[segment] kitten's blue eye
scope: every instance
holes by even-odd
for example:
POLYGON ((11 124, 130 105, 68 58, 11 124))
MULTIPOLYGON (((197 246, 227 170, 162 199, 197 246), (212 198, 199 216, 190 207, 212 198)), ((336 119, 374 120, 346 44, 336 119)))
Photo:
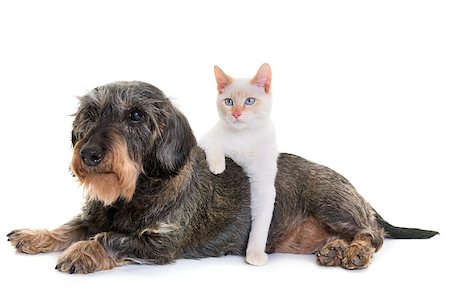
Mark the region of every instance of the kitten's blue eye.
POLYGON ((233 100, 230 98, 225 98, 224 101, 225 105, 230 106, 234 105, 233 104, 233 100))
POLYGON ((253 105, 255 102, 255 98, 251 97, 250 97, 246 99, 245 102, 246 105, 253 105))

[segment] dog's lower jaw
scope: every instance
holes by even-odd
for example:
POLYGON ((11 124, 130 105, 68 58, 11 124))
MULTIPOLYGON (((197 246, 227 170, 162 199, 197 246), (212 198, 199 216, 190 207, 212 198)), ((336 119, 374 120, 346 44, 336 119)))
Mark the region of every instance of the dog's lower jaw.
POLYGON ((102 201, 106 205, 111 205, 120 197, 129 202, 132 198, 135 190, 136 185, 136 181, 128 181, 125 183, 119 179, 115 173, 109 173, 107 174, 92 174, 88 176, 90 178, 84 180, 81 184, 84 186, 87 198, 102 201))
POLYGON ((117 199, 122 198, 126 201, 130 201, 134 194, 138 178, 142 171, 140 166, 136 163, 129 160, 125 163, 124 163, 113 172, 113 171, 105 173, 85 172, 76 172, 78 178, 82 186, 84 187, 87 198, 101 201, 106 205, 112 205, 117 199))

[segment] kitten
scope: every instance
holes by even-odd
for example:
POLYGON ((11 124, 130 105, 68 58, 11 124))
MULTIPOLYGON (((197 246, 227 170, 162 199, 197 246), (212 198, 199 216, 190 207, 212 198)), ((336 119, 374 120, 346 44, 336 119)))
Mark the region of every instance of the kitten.
POLYGON ((235 79, 225 74, 218 66, 214 68, 218 91, 217 104, 220 119, 216 125, 200 140, 199 144, 205 151, 210 171, 215 174, 221 174, 225 169, 225 156, 230 157, 243 168, 249 178, 251 189, 251 205, 252 225, 246 252, 246 260, 249 264, 261 266, 267 263, 268 257, 265 251, 269 227, 271 222, 276 192, 274 184, 277 170, 278 152, 276 142, 275 129, 270 117, 272 103, 271 88, 271 70, 269 64, 263 64, 252 79, 235 79))

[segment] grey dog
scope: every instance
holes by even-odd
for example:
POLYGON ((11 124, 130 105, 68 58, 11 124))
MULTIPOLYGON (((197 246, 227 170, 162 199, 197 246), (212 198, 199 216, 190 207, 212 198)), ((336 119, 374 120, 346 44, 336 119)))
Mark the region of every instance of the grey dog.
MULTIPOLYGON (((81 213, 70 221, 54 230, 18 229, 8 234, 8 239, 19 252, 32 254, 56 251, 63 251, 57 262, 56 270, 72 273, 86 273, 108 269, 129 263, 152 264, 166 264, 180 258, 199 258, 231 254, 244 255, 251 224, 249 183, 245 173, 229 158, 226 162, 226 171, 218 176, 208 171, 204 152, 199 148, 187 120, 158 88, 144 82, 117 82, 96 88, 80 98, 80 104, 73 123, 72 140, 74 151, 71 169, 86 190, 86 202, 81 213)), ((381 248, 384 238, 430 238, 438 232, 395 227, 386 222, 361 196, 344 177, 332 170, 294 155, 284 153, 279 155, 276 182, 276 200, 266 250, 268 252, 315 254, 319 265, 338 266, 348 269, 367 268, 374 254, 381 248)))

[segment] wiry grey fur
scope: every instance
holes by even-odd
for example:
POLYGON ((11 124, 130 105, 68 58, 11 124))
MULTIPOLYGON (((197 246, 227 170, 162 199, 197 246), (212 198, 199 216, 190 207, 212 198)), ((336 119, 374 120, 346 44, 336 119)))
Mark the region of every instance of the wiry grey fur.
MULTIPOLYGON (((118 82, 96 88, 80 99, 80 105, 73 124, 72 139, 74 146, 95 143, 107 154, 116 147, 117 135, 125 141, 129 159, 138 165, 140 171, 132 197, 129 201, 119 197, 109 205, 95 198, 88 198, 82 212, 71 221, 54 231, 15 230, 7 236, 20 252, 35 253, 67 249, 58 261, 57 270, 73 273, 84 273, 111 268, 128 262, 162 264, 171 262, 178 258, 199 258, 231 254, 244 255, 250 227, 249 182, 242 169, 228 158, 224 174, 216 175, 209 172, 204 153, 198 146, 187 120, 157 87, 141 82, 118 82), (130 114, 137 111, 143 116, 141 121, 130 121, 130 114)), ((374 252, 380 248, 384 237, 403 238, 430 238, 437 232, 395 227, 385 222, 344 177, 330 169, 290 154, 280 154, 276 184, 277 197, 266 252, 317 253, 318 263, 324 265, 341 266, 350 269, 367 267, 374 252)), ((95 167, 90 167, 90 171, 96 172, 95 167)))

